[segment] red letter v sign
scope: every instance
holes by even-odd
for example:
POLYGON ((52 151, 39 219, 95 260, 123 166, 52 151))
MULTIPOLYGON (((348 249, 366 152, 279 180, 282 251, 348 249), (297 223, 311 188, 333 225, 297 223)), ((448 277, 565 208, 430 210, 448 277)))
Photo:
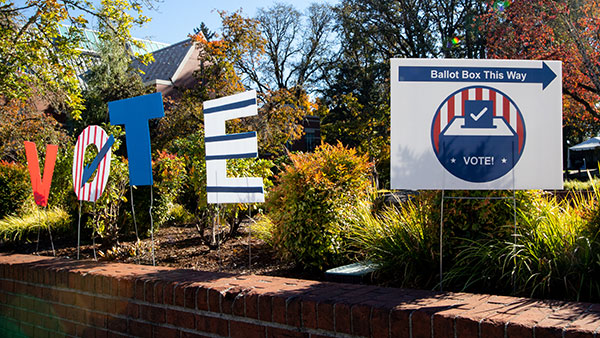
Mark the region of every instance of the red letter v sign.
POLYGON ((43 180, 40 174, 40 172, 38 155, 35 143, 31 142, 25 141, 25 146, 26 154, 32 187, 36 204, 40 206, 45 206, 47 205, 53 173, 57 155, 58 145, 47 145, 46 152, 46 157, 44 165, 44 171, 43 180))

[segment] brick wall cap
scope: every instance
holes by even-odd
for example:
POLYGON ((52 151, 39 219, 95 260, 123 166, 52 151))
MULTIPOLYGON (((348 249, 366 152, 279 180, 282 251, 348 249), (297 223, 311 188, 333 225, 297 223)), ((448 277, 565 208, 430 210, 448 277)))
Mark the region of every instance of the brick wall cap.
MULTIPOLYGON (((84 327, 89 322, 98 329, 124 330, 125 321, 111 322, 114 318, 127 319, 128 334, 173 331, 172 327, 161 326, 165 320, 185 326, 191 330, 195 327, 205 329, 214 334, 229 336, 240 335, 227 327, 243 327, 257 334, 268 335, 279 329, 297 333, 301 336, 310 336, 343 334, 392 336, 405 334, 411 326, 414 334, 449 332, 453 330, 457 336, 463 334, 491 333, 509 336, 529 336, 544 337, 548 335, 579 336, 598 334, 600 327, 600 304, 530 299, 526 298, 457 292, 439 292, 291 279, 280 277, 218 273, 165 267, 143 266, 111 262, 81 261, 41 256, 0 253, 0 274, 4 280, 0 284, 0 309, 24 321, 24 326, 29 325, 28 318, 40 318, 27 309, 33 307, 40 312, 53 310, 55 314, 68 319, 79 336, 79 326, 84 327), (6 297, 23 294, 28 296, 6 305, 6 297), (51 308, 39 302, 44 299, 54 303, 51 308), (182 311, 193 313, 194 317, 176 315, 182 311), (72 309, 82 309, 80 314, 72 309)), ((37 327, 47 321, 37 321, 37 327)))

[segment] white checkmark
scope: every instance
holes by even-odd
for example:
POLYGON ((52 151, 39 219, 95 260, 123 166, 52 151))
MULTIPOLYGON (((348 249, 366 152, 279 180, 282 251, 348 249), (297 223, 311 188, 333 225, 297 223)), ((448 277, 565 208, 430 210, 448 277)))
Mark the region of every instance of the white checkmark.
POLYGON ((472 113, 470 114, 471 118, 475 121, 478 121, 481 117, 488 109, 489 108, 485 107, 476 115, 472 113))

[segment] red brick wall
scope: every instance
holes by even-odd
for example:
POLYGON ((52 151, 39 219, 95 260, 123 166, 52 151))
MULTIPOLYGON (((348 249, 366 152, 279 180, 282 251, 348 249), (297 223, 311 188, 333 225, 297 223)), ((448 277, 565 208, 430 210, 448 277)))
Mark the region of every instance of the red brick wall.
POLYGON ((600 305, 594 304, 542 301, 520 298, 460 293, 445 293, 320 282, 261 276, 232 275, 170 268, 70 260, 24 255, 0 255, 0 336, 60 337, 71 336, 104 337, 324 337, 537 337, 594 337, 600 327, 600 305))

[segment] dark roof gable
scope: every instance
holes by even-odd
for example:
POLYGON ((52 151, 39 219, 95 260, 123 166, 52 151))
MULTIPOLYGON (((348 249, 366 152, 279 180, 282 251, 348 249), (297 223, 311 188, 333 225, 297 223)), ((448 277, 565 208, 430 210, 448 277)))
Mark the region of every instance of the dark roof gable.
POLYGON ((167 47, 157 50, 152 53, 154 57, 155 61, 147 65, 144 65, 136 60, 132 66, 144 72, 141 75, 143 82, 158 80, 171 80, 190 51, 194 46, 190 38, 167 47))

